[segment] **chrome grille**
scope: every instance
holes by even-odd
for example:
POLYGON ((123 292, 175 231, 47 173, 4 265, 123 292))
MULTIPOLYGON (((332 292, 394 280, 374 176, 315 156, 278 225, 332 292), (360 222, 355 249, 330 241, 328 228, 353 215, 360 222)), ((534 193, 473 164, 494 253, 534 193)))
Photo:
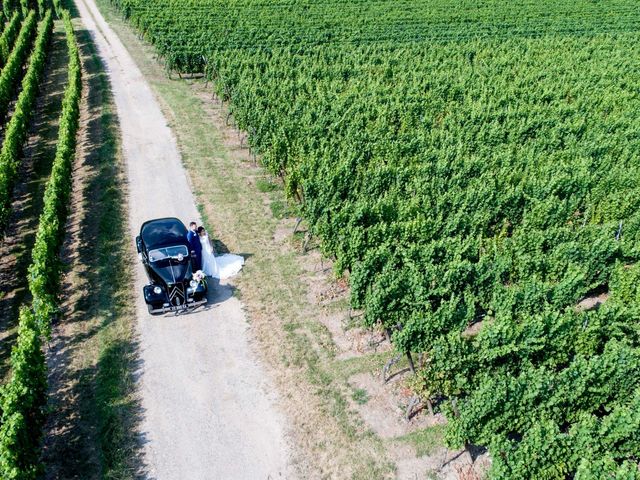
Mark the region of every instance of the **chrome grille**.
POLYGON ((174 284, 170 289, 170 293, 169 298, 171 305, 176 306, 180 306, 184 304, 186 299, 185 295, 184 286, 181 284, 174 284))

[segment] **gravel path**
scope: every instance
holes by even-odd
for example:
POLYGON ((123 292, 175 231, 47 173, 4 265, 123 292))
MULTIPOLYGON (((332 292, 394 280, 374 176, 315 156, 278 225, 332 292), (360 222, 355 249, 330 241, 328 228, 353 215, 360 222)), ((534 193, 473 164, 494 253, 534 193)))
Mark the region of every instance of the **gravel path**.
MULTIPOLYGON (((285 419, 275 406, 277 399, 249 343, 248 326, 240 302, 232 296, 230 287, 218 285, 210 295, 209 309, 183 316, 150 317, 140 293, 146 278, 142 268, 138 263, 135 280, 141 366, 138 377, 143 419, 139 432, 144 446, 147 477, 155 479, 263 479, 288 477, 290 453, 285 438, 285 419)), ((199 218, 174 137, 149 86, 124 46, 102 17, 93 0, 77 0, 78 9, 85 26, 91 33, 109 73, 121 129, 123 149, 128 171, 131 242, 143 221, 156 217, 175 216, 186 222, 199 218)))

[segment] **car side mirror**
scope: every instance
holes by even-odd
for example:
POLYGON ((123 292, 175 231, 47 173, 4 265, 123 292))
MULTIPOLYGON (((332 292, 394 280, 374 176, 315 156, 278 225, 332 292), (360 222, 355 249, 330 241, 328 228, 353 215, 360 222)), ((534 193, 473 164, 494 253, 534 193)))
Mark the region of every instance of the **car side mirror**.
POLYGON ((136 245, 137 251, 139 254, 142 253, 142 241, 140 236, 137 236, 136 239, 136 245))

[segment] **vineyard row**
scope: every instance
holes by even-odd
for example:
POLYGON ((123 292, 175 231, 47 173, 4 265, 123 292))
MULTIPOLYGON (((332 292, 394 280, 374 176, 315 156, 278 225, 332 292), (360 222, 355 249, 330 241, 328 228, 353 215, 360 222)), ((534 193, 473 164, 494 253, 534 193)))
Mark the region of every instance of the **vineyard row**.
POLYGON ((513 1, 466 2, 460 13, 444 0, 417 2, 427 14, 422 28, 393 1, 355 2, 338 15, 336 2, 236 2, 176 0, 113 0, 156 47, 170 69, 204 71, 267 169, 284 180, 286 190, 321 242, 321 250, 350 281, 352 307, 363 310, 365 325, 386 330, 400 354, 422 353, 414 383, 415 392, 448 417, 447 440, 451 446, 484 445, 492 455, 492 479, 532 478, 563 479, 640 478, 637 465, 640 454, 640 221, 640 96, 640 24, 640 6, 634 1, 513 1), (608 298, 599 308, 584 308, 580 302, 602 293, 608 298))
MULTIPOLYGON (((2 386, 0 393, 0 477, 7 480, 39 478, 43 471, 40 462, 42 442, 42 430, 46 416, 47 377, 45 360, 42 348, 42 339, 49 335, 51 322, 58 311, 57 300, 60 271, 59 251, 62 243, 71 187, 72 165, 75 152, 81 94, 81 64, 70 16, 67 11, 58 10, 62 15, 66 32, 69 57, 68 72, 68 82, 65 88, 56 152, 50 176, 45 189, 43 211, 40 217, 29 272, 29 288, 33 297, 33 305, 21 307, 19 318, 18 339, 12 350, 11 359, 12 374, 9 382, 2 386)), ((31 111, 42 73, 53 25, 52 10, 47 10, 38 28, 38 33, 16 112, 10 121, 24 129, 28 123, 27 119, 16 120, 19 106, 24 111, 31 111)))

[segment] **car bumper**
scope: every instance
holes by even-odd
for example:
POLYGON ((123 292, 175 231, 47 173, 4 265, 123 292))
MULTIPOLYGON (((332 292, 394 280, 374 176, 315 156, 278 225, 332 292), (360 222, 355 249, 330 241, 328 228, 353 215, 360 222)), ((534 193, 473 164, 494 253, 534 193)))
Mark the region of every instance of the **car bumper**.
POLYGON ((191 310, 196 308, 207 303, 207 299, 203 299, 199 301, 190 301, 184 304, 177 306, 163 306, 159 308, 149 310, 149 313, 154 314, 160 314, 172 312, 181 312, 191 310))

